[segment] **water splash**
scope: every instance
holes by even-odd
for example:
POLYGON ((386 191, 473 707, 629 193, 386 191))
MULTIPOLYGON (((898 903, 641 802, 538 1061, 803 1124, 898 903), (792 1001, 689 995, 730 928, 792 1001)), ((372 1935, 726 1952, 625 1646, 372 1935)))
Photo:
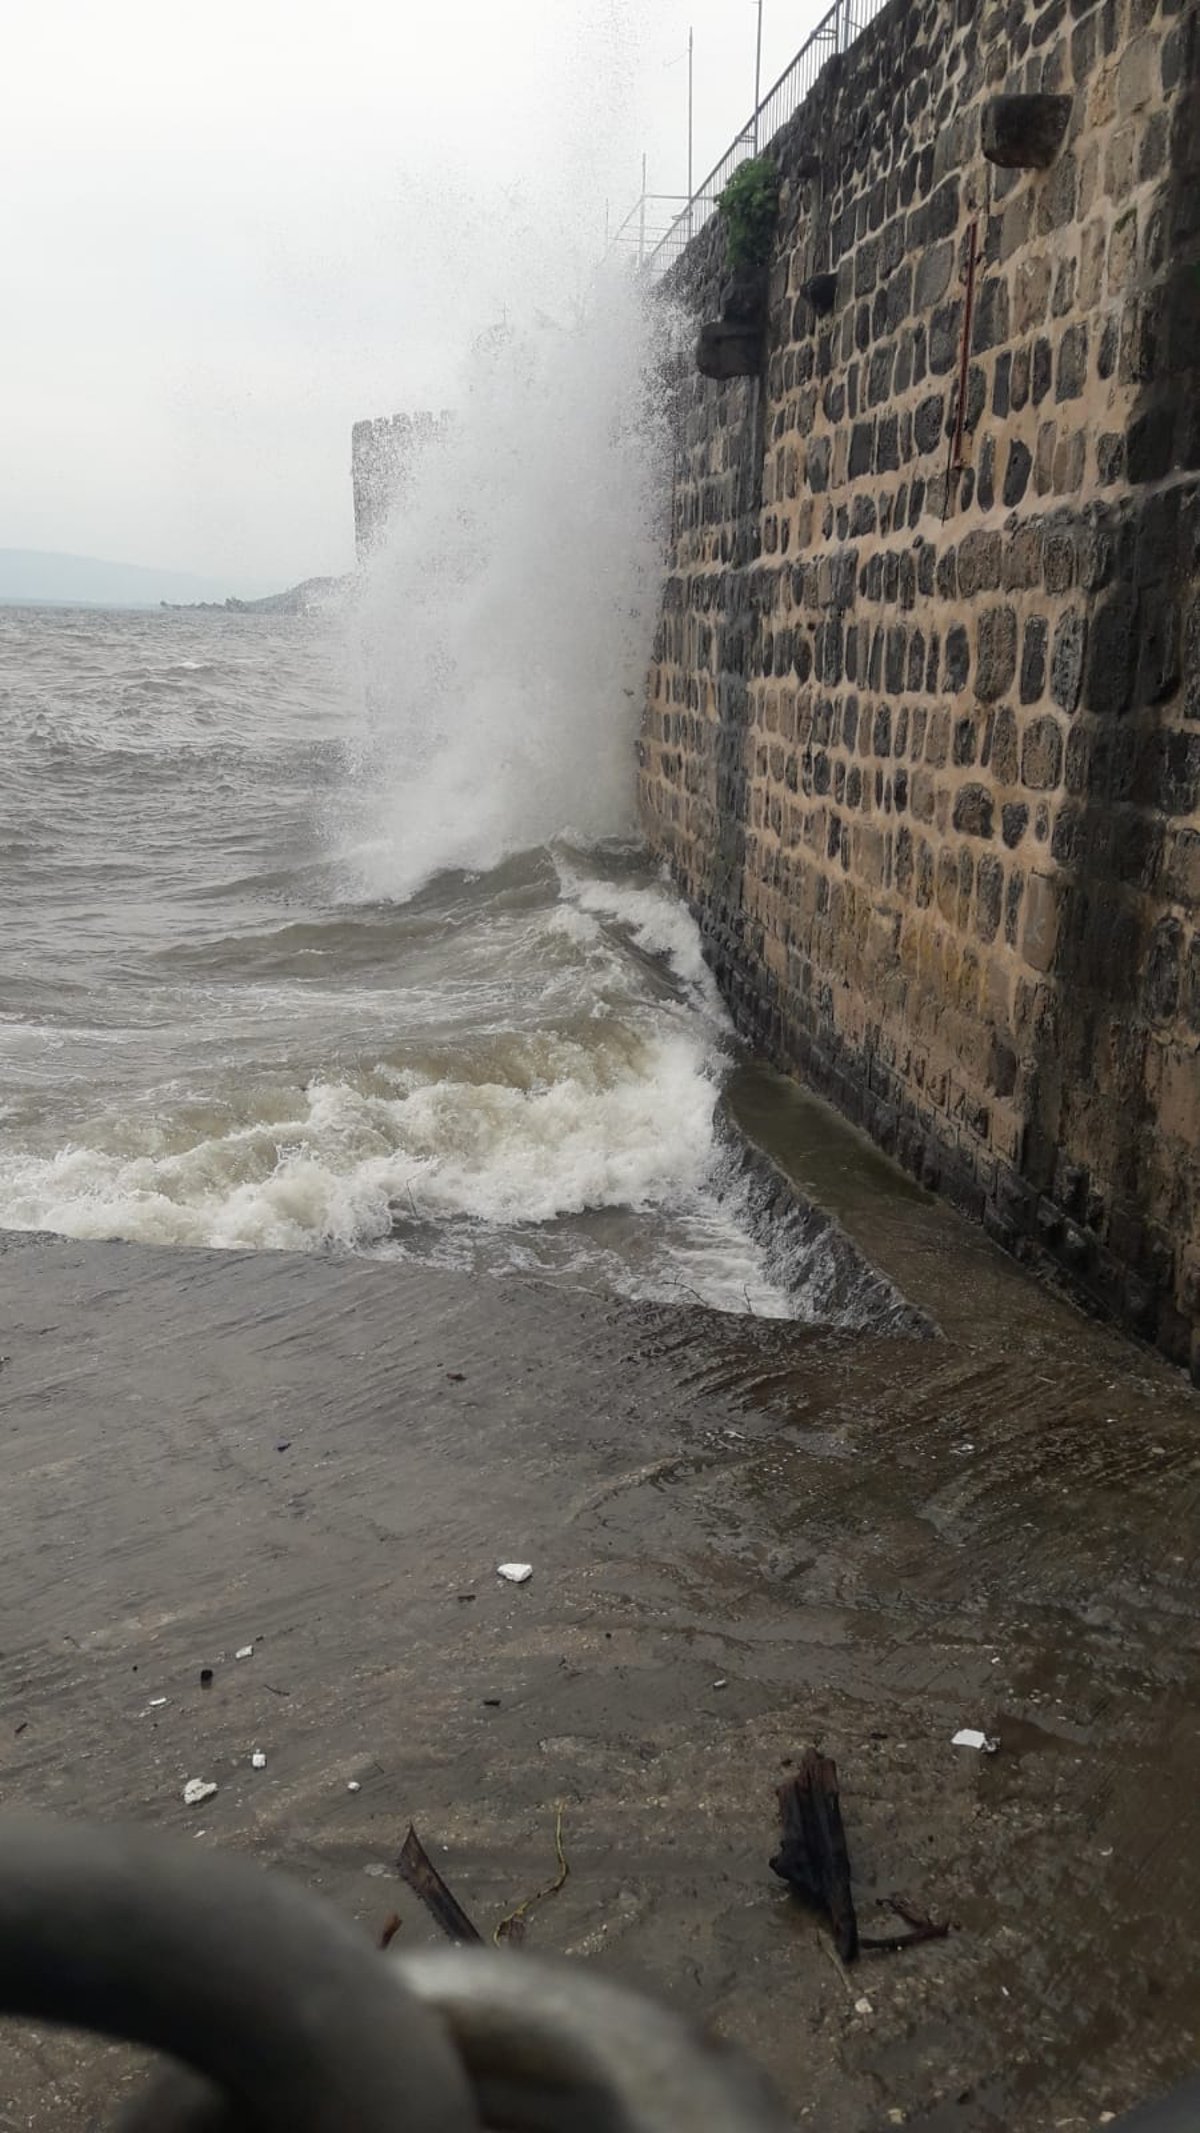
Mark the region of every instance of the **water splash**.
POLYGON ((660 579, 666 428, 655 380, 669 317, 625 271, 602 273, 569 318, 551 321, 543 314, 484 336, 473 351, 465 390, 448 429, 418 455, 384 538, 367 566, 353 621, 365 712, 351 792, 339 826, 357 896, 402 898, 441 869, 483 870, 566 832, 582 843, 630 833, 633 826, 635 739, 660 579))

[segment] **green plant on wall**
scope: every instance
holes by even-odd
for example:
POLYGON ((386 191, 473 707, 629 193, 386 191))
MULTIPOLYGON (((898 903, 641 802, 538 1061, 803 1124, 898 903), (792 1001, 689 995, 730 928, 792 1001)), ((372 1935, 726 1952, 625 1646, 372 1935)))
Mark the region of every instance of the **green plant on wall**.
POLYGON ((725 229, 727 260, 730 268, 761 267, 768 263, 778 210, 779 174, 770 157, 760 156, 743 162, 735 171, 719 197, 718 206, 725 229))

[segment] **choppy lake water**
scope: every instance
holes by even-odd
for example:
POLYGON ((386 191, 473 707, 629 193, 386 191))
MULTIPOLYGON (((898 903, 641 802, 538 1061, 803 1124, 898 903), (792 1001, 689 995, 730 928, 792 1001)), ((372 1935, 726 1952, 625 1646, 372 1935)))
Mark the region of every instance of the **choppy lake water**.
POLYGON ((367 896, 357 833, 373 793, 341 624, 196 611, 131 614, 0 610, 0 888, 0 1226, 252 1249, 343 1247, 487 1272, 533 1271, 629 1293, 773 1314, 790 1310, 747 1227, 714 1124, 729 1035, 690 918, 632 845, 571 841, 513 853, 485 872, 442 871, 402 900, 367 896))

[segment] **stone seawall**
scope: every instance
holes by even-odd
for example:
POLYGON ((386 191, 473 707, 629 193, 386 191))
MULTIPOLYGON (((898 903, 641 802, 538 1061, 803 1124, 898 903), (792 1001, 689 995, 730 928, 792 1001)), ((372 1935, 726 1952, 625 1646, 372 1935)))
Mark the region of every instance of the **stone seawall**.
MULTIPOLYGON (((1197 7, 1164 0, 1041 0, 1037 6, 894 0, 770 145, 783 179, 762 377, 718 383, 680 371, 671 550, 640 753, 643 823, 700 917, 710 957, 742 1031, 769 1055, 828 1095, 927 1184, 945 1192, 1018 1254, 1058 1265, 1084 1295, 1200 1375, 1200 45, 1197 7), (1000 168, 982 152, 990 101, 1002 92, 1053 92, 1071 100, 1064 142, 1048 169, 1000 168), (976 264, 960 434, 956 420, 972 251, 976 264), (819 316, 806 284, 835 275, 831 309, 819 316)), ((719 310, 722 231, 712 222, 683 256, 674 283, 702 319, 719 310)))

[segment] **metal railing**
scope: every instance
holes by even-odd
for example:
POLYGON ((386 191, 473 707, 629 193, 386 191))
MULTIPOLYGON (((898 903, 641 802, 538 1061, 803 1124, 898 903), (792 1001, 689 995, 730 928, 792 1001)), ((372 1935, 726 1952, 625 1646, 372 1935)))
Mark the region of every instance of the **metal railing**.
POLYGON ((617 249, 634 252, 639 267, 653 259, 658 249, 674 229, 682 208, 682 219, 686 220, 689 204, 688 195, 658 194, 643 192, 616 230, 606 232, 606 246, 609 253, 617 249))
POLYGON ((846 51, 884 6, 887 0, 835 0, 792 61, 762 99, 747 124, 667 226, 652 238, 648 233, 661 219, 661 207, 671 196, 642 194, 613 241, 635 242, 639 228, 645 234, 638 258, 655 275, 667 270, 715 212, 720 195, 737 166, 764 147, 804 102, 829 57, 846 51))

